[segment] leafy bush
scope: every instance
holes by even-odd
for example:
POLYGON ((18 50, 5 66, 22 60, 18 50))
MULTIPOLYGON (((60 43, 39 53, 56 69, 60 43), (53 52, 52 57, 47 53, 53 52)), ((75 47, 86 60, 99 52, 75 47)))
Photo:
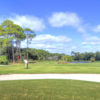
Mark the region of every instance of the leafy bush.
POLYGON ((9 62, 7 58, 5 57, 7 56, 0 56, 0 64, 4 64, 5 65, 9 64, 9 62))
POLYGON ((71 62, 72 61, 72 57, 69 55, 64 55, 66 56, 62 56, 61 58, 63 61, 67 61, 71 62))
POLYGON ((91 62, 94 62, 95 60, 94 56, 93 58, 92 56, 90 59, 91 62))
POLYGON ((72 60, 71 56, 67 55, 67 61, 71 62, 72 60))
POLYGON ((66 61, 67 58, 66 55, 65 55, 60 58, 64 61, 66 61))
POLYGON ((66 62, 64 61, 59 61, 58 64, 66 64, 66 62))

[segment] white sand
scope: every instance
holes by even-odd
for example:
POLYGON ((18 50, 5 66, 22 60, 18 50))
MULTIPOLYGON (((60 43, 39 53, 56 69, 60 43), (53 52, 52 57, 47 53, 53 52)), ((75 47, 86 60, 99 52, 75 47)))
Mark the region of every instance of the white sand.
POLYGON ((8 65, 0 65, 1 66, 10 66, 8 65))
POLYGON ((89 81, 96 82, 100 82, 100 74, 10 74, 6 75, 0 75, 0 81, 9 80, 20 80, 35 79, 67 79, 78 80, 89 81))

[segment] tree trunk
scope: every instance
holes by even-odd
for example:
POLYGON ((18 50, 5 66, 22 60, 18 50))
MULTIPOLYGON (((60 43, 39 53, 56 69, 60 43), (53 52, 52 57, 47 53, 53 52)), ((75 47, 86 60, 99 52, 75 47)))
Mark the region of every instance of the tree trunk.
POLYGON ((7 59, 9 59, 8 47, 7 45, 6 50, 7 59))
MULTIPOLYGON (((8 42, 7 44, 7 58, 10 62, 9 57, 9 51, 8 42)), ((8 40, 8 35, 7 38, 8 40)))
MULTIPOLYGON (((27 62, 28 60, 28 34, 27 36, 27 62)), ((28 69, 28 62, 27 65, 26 69, 28 69)))
POLYGON ((10 53, 9 50, 10 52, 10 47, 8 47, 8 56, 9 58, 8 58, 10 62, 10 53))
POLYGON ((0 55, 1 57, 2 49, 2 43, 0 43, 1 44, 0 47, 0 55))
POLYGON ((20 42, 18 40, 19 44, 19 50, 21 61, 22 64, 22 58, 20 46, 20 42))
POLYGON ((13 63, 15 63, 14 52, 14 47, 12 43, 11 42, 12 46, 12 51, 13 63))
POLYGON ((17 64, 18 62, 18 55, 19 57, 18 52, 18 42, 16 40, 16 47, 17 57, 16 61, 17 59, 17 64))

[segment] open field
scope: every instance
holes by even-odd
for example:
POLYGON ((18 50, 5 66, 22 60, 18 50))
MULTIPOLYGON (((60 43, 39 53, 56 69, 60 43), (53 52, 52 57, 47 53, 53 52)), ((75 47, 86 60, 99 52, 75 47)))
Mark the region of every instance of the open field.
POLYGON ((12 64, 8 66, 0 66, 0 74, 4 74, 15 73, 98 73, 96 74, 100 73, 100 62, 90 63, 79 63, 75 64, 77 63, 73 64, 72 63, 66 64, 59 64, 56 62, 50 61, 52 62, 48 61, 41 61, 43 62, 29 63, 29 69, 24 69, 24 64, 19 64, 19 66, 18 68, 18 64, 12 64))
POLYGON ((89 82, 81 81, 65 80, 22 80, 20 81, 1 81, 0 84, 0 100, 100 100, 100 83, 89 82))

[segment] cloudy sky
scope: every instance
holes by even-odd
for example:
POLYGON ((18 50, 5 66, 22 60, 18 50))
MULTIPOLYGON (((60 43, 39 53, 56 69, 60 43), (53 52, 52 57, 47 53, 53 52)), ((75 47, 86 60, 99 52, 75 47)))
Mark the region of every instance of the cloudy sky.
MULTIPOLYGON (((70 54, 71 51, 80 52, 93 52, 100 51, 100 0, 4 0, 0 1, 0 25, 4 20, 8 19, 12 20, 14 23, 19 25, 23 27, 23 28, 27 28, 27 27, 35 31, 36 35, 37 36, 33 39, 32 40, 30 45, 29 46, 29 47, 39 49, 43 49, 53 53, 57 52, 58 53, 63 53, 70 54)), ((21 46, 24 47, 26 47, 26 41, 23 41, 21 46)))

